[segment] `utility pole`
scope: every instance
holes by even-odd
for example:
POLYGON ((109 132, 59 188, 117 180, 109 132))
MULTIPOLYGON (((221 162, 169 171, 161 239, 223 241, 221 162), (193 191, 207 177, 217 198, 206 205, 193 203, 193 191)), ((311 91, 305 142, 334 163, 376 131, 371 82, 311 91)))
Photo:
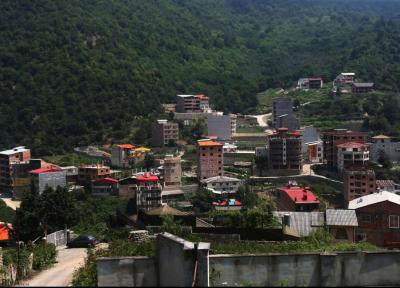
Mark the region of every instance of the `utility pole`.
POLYGON ((17 237, 17 267, 16 280, 19 280, 20 278, 21 273, 20 268, 20 233, 19 216, 19 208, 16 208, 16 221, 17 227, 16 231, 17 237))

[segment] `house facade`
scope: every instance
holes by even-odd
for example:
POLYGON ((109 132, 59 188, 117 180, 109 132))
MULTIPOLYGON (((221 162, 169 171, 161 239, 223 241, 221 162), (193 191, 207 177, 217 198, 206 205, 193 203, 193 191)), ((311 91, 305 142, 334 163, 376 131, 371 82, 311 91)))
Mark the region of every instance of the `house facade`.
POLYGON ((323 142, 324 161, 325 161, 329 169, 337 169, 338 157, 338 149, 337 145, 342 144, 347 142, 366 143, 368 134, 365 132, 356 132, 345 129, 335 129, 332 131, 324 133, 322 138, 323 142))
POLYGON ((355 210, 357 215, 359 226, 356 230, 355 234, 357 242, 365 240, 377 246, 388 248, 400 248, 400 196, 396 194, 386 191, 382 191, 380 192, 371 194, 353 200, 349 202, 348 208, 355 210))
POLYGON ((152 129, 152 133, 151 144, 156 147, 162 147, 169 144, 171 141, 176 143, 179 139, 179 127, 178 123, 168 122, 170 121, 164 120, 157 120, 157 122, 153 124, 152 129))
POLYGON ((277 206, 279 211, 294 211, 305 212, 318 211, 320 202, 318 197, 315 196, 309 189, 309 187, 305 187, 293 186, 289 184, 289 185, 285 187, 281 187, 277 189, 277 206))
POLYGON ((213 177, 201 180, 201 185, 216 194, 229 194, 238 192, 240 186, 242 186, 244 182, 242 179, 235 178, 231 177, 221 176, 217 176, 213 177))
POLYGON ((273 134, 268 137, 268 153, 269 163, 270 169, 277 169, 301 171, 303 164, 303 160, 301 148, 302 148, 301 134, 296 131, 288 134, 288 128, 279 128, 277 132, 273 134))

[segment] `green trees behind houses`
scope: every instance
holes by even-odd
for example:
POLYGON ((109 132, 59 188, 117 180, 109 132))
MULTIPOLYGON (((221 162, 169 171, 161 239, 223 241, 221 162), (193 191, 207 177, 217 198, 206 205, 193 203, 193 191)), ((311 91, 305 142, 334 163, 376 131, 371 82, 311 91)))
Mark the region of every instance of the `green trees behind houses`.
MULTIPOLYGON (((161 103, 172 103, 176 94, 202 92, 210 96, 214 108, 226 112, 250 113, 257 105, 256 93, 271 88, 292 86, 298 77, 318 75, 329 81, 342 71, 355 71, 359 78, 375 82, 378 89, 397 91, 400 83, 400 43, 397 32, 400 28, 399 19, 395 17, 400 8, 399 1, 349 0, 327 1, 297 0, 267 1, 260 0, 238 1, 219 0, 111 1, 65 0, 55 2, 50 0, 26 1, 2 0, 0 4, 0 17, 4 26, 0 33, 0 127, 0 149, 20 144, 30 143, 36 154, 60 154, 77 146, 123 139, 145 143, 149 135, 147 118, 153 120, 162 112, 161 103)), ((391 128, 395 128, 400 119, 390 111, 388 120, 391 128)), ((378 116, 371 117, 371 127, 386 123, 374 123, 378 116)))

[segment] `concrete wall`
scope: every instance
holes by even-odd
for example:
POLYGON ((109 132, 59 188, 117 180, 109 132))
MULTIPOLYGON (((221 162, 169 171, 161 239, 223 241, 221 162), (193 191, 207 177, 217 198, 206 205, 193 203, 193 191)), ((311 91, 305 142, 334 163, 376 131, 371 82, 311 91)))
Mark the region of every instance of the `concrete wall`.
POLYGON ((105 258, 101 258, 97 259, 98 287, 146 287, 157 286, 156 267, 154 258, 150 257, 109 257, 105 258))
POLYGON ((235 255, 209 255, 210 243, 199 243, 197 247, 194 243, 185 240, 168 233, 158 234, 156 253, 156 257, 121 257, 99 258, 97 262, 98 286, 126 287, 149 286, 171 286, 175 287, 192 286, 192 282, 196 281, 196 286, 331 286, 398 286, 400 282, 400 251, 370 252, 313 253, 286 253, 235 255))
POLYGON ((289 286, 379 286, 396 285, 400 284, 400 252, 347 252, 346 253, 316 254, 317 253, 285 254, 247 255, 213 255, 209 257, 210 273, 210 285, 215 286, 230 286, 245 285, 264 286, 278 286, 282 285, 289 286))

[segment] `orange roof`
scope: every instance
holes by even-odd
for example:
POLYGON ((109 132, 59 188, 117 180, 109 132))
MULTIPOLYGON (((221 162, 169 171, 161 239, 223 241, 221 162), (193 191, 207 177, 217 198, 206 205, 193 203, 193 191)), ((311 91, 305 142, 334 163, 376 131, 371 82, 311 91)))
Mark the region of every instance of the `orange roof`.
POLYGON ((118 146, 118 147, 126 149, 132 149, 136 147, 130 144, 120 144, 116 146, 118 146))
POLYGON ((0 223, 0 241, 5 241, 10 240, 10 229, 12 229, 12 225, 10 224, 0 223))
POLYGON ((211 140, 202 141, 200 140, 198 141, 197 142, 198 146, 203 147, 210 147, 223 146, 222 144, 211 140))

